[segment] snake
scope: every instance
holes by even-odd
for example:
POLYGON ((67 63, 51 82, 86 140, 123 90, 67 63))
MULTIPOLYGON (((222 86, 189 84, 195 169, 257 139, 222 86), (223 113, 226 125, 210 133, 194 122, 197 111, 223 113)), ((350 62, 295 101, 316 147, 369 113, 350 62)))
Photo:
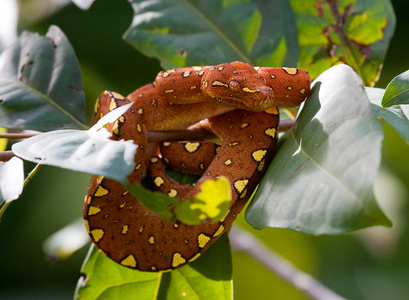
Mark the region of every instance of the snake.
POLYGON ((131 108, 115 121, 106 126, 113 140, 132 140, 138 145, 134 160, 135 168, 127 178, 131 184, 147 179, 153 187, 169 196, 188 201, 200 192, 201 183, 224 176, 229 180, 232 198, 229 213, 217 222, 192 225, 179 222, 171 223, 162 219, 156 212, 146 209, 139 200, 132 196, 120 182, 93 174, 85 197, 83 215, 86 228, 92 241, 101 252, 120 265, 136 270, 151 272, 164 272, 176 269, 197 259, 221 236, 230 229, 233 222, 251 196, 273 158, 278 139, 279 107, 294 107, 304 101, 309 92, 311 80, 306 70, 293 68, 254 67, 241 61, 212 66, 179 68, 160 72, 154 82, 137 89, 126 97, 108 90, 101 93, 95 105, 93 123, 97 122, 101 117, 120 106, 133 102, 131 108), (184 130, 193 126, 209 131, 220 139, 220 144, 196 141, 167 141, 154 145, 147 142, 147 132, 156 131, 184 130), (182 184, 171 178, 166 172, 167 167, 181 172, 200 176, 196 184, 182 184))

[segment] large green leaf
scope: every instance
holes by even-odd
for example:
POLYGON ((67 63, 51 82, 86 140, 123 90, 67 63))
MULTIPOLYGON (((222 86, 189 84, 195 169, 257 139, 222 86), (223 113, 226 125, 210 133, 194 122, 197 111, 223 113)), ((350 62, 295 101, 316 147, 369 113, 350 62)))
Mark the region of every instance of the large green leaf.
POLYGON ((394 30, 396 22, 392 6, 388 0, 342 0, 338 1, 298 0, 289 0, 296 15, 301 50, 300 55, 300 66, 308 69, 313 78, 317 77, 320 73, 334 65, 341 63, 345 63, 353 67, 363 80, 365 85, 371 86, 377 81, 384 57, 394 30))
POLYGON ((367 87, 366 90, 369 99, 375 112, 377 113, 377 115, 389 123, 401 136, 405 142, 409 144, 409 105, 395 105, 386 108, 382 106, 381 101, 386 98, 384 97, 385 91, 384 89, 367 87))
POLYGON ((296 27, 291 8, 287 0, 274 0, 268 1, 254 0, 230 1, 208 0, 203 1, 185 0, 131 0, 135 13, 132 24, 125 34, 125 39, 142 52, 149 56, 157 57, 161 61, 163 68, 170 68, 193 65, 210 65, 238 60, 255 65, 272 66, 296 66, 299 52, 296 27))
POLYGON ((133 171, 135 165, 134 161, 134 157, 137 147, 132 140, 126 141, 119 141, 109 140, 110 134, 103 126, 108 123, 112 122, 124 113, 134 103, 122 106, 114 110, 99 120, 92 128, 87 131, 83 130, 58 130, 40 134, 13 145, 12 149, 15 154, 23 159, 38 163, 50 165, 91 174, 96 174, 112 178, 124 183, 128 182, 126 176, 133 171))
POLYGON ((75 299, 128 299, 131 295, 136 299, 232 299, 232 267, 230 247, 226 233, 208 250, 200 257, 195 261, 181 268, 170 272, 162 273, 158 273, 140 272, 126 268, 112 261, 106 257, 93 246, 82 268, 82 271, 86 277, 79 280, 75 295, 75 299))
POLYGON ((339 65, 328 70, 318 77, 294 127, 282 139, 275 157, 260 185, 255 196, 246 213, 246 219, 254 228, 261 228, 266 226, 288 228, 312 234, 334 234, 379 224, 390 225, 389 221, 377 206, 373 193, 373 182, 377 174, 380 162, 383 133, 382 128, 370 105, 361 80, 351 68, 345 65, 339 65))
POLYGON ((407 71, 395 77, 388 85, 385 92, 384 96, 382 100, 382 105, 385 107, 389 107, 394 105, 405 104, 409 104, 409 71, 407 71))
POLYGON ((63 32, 57 26, 51 26, 45 37, 25 31, 17 42, 2 52, 0 56, 0 126, 10 128, 31 129, 45 131, 61 128, 85 128, 85 102, 79 65, 73 49, 63 32))

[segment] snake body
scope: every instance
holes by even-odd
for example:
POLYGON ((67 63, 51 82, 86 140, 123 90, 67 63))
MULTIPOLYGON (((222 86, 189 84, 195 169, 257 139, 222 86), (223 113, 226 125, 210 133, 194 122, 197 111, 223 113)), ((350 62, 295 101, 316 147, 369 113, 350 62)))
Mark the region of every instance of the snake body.
POLYGON ((241 62, 213 66, 185 68, 159 72, 154 84, 148 84, 136 90, 126 98, 114 92, 106 91, 100 95, 95 108, 94 122, 110 111, 129 102, 135 102, 133 106, 114 123, 109 124, 108 130, 112 132, 112 139, 134 140, 138 146, 135 158, 135 170, 127 177, 131 183, 140 182, 148 169, 154 186, 169 196, 187 200, 200 193, 200 183, 223 176, 228 178, 231 186, 232 198, 230 211, 225 218, 214 224, 188 225, 181 223, 172 224, 159 218, 158 213, 148 210, 119 183, 113 180, 97 176, 92 177, 85 199, 84 210, 84 220, 92 241, 106 255, 119 264, 134 269, 145 271, 165 271, 172 270, 196 259, 230 228, 233 221, 244 206, 262 177, 273 156, 277 141, 279 116, 276 106, 298 106, 309 92, 310 78, 305 70, 290 68, 254 68, 241 62), (147 142, 147 131, 156 131, 184 129, 194 124, 214 133, 221 139, 221 146, 194 141, 162 143, 160 153, 152 157, 147 142), (202 176, 196 185, 181 184, 168 177, 164 170, 165 163, 179 171, 202 176))

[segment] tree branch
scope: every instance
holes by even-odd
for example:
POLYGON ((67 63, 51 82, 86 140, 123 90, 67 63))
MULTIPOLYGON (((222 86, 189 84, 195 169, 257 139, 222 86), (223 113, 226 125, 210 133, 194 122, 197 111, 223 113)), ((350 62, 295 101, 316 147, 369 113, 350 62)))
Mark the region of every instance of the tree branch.
POLYGON ((259 262, 273 273, 280 277, 283 280, 289 283, 297 289, 309 296, 311 299, 322 300, 341 300, 345 299, 323 285, 312 276, 296 268, 293 264, 277 254, 265 245, 252 234, 242 229, 238 225, 234 224, 229 233, 230 243, 233 250, 244 252, 259 262))

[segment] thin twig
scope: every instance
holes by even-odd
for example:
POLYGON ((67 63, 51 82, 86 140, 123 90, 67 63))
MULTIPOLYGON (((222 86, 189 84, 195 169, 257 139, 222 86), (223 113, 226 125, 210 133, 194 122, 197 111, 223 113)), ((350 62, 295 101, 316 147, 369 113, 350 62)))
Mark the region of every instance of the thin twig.
POLYGON ((340 300, 345 299, 334 292, 322 284, 310 275, 295 267, 293 264, 277 254, 265 245, 253 235, 234 224, 229 234, 230 242, 233 250, 244 252, 259 262, 273 273, 299 290, 304 293, 312 299, 321 300, 340 300))

